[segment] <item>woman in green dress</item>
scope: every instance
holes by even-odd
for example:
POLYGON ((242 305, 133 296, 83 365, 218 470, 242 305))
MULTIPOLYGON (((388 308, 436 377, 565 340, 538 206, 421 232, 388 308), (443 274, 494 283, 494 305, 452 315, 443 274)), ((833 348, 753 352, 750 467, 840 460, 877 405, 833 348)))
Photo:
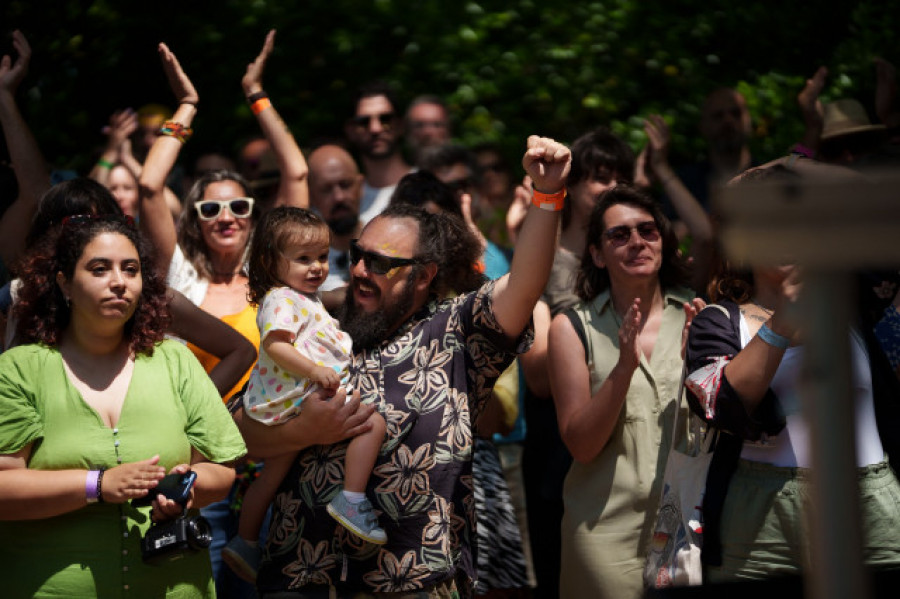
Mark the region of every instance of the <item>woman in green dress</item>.
POLYGON ((206 551, 178 550, 152 562, 143 562, 139 543, 153 522, 165 522, 182 515, 182 507, 158 494, 149 507, 135 507, 130 500, 149 495, 166 473, 192 470, 198 475, 186 507, 193 510, 225 496, 234 479, 234 470, 227 464, 245 454, 245 446, 210 379, 183 344, 162 339, 168 319, 164 285, 132 223, 122 217, 70 216, 31 252, 21 271, 24 283, 15 310, 20 338, 26 343, 0 355, 0 539, 0 564, 6 596, 203 597, 215 595, 206 551))

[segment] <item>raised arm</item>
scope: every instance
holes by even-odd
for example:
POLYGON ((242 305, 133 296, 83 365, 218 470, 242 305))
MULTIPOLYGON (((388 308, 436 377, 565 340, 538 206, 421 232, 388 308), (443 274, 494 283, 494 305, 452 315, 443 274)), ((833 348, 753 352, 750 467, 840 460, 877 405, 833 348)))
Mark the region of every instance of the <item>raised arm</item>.
POLYGON ((668 157, 671 137, 668 126, 662 116, 652 113, 644 123, 644 128, 648 138, 646 157, 650 171, 664 189, 681 221, 685 224, 691 236, 691 257, 693 261, 693 273, 692 288, 699 293, 703 293, 710 273, 713 248, 713 229, 711 219, 702 206, 684 184, 669 164, 668 157))
POLYGON ((535 194, 533 201, 541 203, 541 207, 534 206, 530 207, 523 223, 509 273, 497 281, 494 293, 494 309, 498 323, 510 338, 518 336, 531 318, 534 307, 546 286, 555 253, 560 213, 565 192, 565 181, 571 165, 571 154, 568 148, 552 139, 530 136, 523 160, 523 166, 533 182, 535 194))
POLYGON ((280 182, 274 206, 287 205, 305 208, 309 207, 308 184, 308 168, 304 157, 291 132, 279 115, 262 87, 262 77, 265 65, 274 48, 275 29, 268 32, 262 50, 255 60, 249 64, 241 82, 245 94, 258 121, 263 134, 271 145, 278 163, 280 174, 280 182))
POLYGON ((40 198, 50 186, 49 171, 35 139, 23 118, 15 101, 15 94, 27 71, 31 55, 31 49, 24 35, 18 29, 12 33, 13 46, 18 55, 15 61, 7 54, 0 61, 0 121, 19 187, 19 195, 0 220, 0 258, 8 265, 13 264, 18 256, 25 248, 25 238, 40 198))
MULTIPOLYGON (((165 188, 165 181, 176 161, 184 141, 181 135, 159 135, 151 146, 140 177, 140 221, 142 229, 156 248, 158 265, 161 272, 167 272, 177 241, 175 224, 166 201, 165 188)), ((165 44, 160 43, 158 49, 164 70, 178 105, 171 121, 186 129, 190 127, 197 110, 198 95, 192 83, 181 67, 176 57, 165 44)))

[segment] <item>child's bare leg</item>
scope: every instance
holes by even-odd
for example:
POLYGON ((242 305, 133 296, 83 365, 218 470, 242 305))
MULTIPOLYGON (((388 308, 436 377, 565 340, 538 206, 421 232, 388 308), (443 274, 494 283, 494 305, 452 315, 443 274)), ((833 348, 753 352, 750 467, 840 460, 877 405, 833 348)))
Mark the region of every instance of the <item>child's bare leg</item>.
POLYGON ((238 528, 238 533, 240 537, 249 542, 254 543, 258 541, 259 535, 268 506, 272 501, 278 488, 291 466, 297 454, 293 452, 266 459, 263 467, 257 479, 250 485, 245 494, 242 504, 238 528))
POLYGON ((372 425, 372 429, 353 438, 350 442, 346 452, 345 462, 344 485, 345 491, 351 492, 365 493, 368 481, 384 439, 386 428, 386 424, 382 416, 375 411, 368 420, 372 425))

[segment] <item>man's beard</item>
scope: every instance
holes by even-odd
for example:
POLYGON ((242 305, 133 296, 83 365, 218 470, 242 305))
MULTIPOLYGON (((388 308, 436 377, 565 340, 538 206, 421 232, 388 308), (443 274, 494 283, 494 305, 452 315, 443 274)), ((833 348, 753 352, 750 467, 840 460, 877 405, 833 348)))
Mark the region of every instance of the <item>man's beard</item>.
MULTIPOLYGON (((352 340, 354 351, 368 349, 376 346, 387 339, 388 335, 401 324, 401 319, 412 309, 414 301, 414 284, 417 273, 414 267, 408 277, 403 290, 395 303, 390 306, 380 306, 372 314, 359 309, 354 300, 352 285, 348 288, 344 303, 338 313, 340 328, 349 335, 352 340)), ((382 291, 376 287, 380 299, 382 291)))
POLYGON ((326 222, 334 234, 334 235, 343 236, 350 234, 354 231, 359 221, 359 215, 355 213, 346 213, 345 215, 330 219, 326 222))

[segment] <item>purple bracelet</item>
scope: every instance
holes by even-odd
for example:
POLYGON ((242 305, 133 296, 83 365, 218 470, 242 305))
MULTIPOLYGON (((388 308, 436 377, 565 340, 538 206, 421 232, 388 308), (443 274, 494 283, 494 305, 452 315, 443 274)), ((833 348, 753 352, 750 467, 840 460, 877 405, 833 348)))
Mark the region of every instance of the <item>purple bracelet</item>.
POLYGON ((99 483, 102 472, 101 470, 89 470, 87 476, 85 486, 86 499, 89 504, 99 502, 100 488, 99 483))

